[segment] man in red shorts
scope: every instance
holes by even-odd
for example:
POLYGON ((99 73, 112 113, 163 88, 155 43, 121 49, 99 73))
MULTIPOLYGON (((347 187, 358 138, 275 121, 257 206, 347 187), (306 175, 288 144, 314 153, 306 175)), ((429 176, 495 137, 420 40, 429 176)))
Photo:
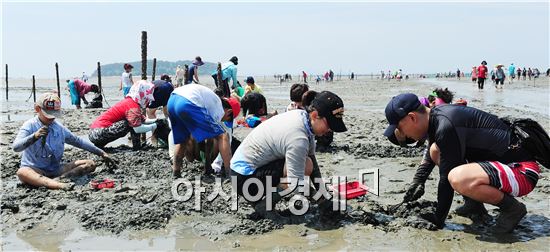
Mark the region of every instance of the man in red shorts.
MULTIPOLYGON (((495 225, 490 230, 495 233, 510 233, 526 214, 526 206, 514 198, 523 196, 531 192, 537 183, 540 170, 534 156, 541 157, 526 148, 522 144, 518 144, 519 137, 510 130, 510 126, 496 116, 471 107, 448 105, 441 105, 430 109, 421 104, 416 95, 408 93, 393 97, 385 109, 386 117, 390 125, 384 135, 392 135, 396 128, 407 137, 417 140, 428 139, 430 148, 430 157, 439 168, 440 175, 438 188, 437 209, 435 215, 423 216, 441 228, 444 224, 453 200, 454 190, 468 198, 464 206, 459 207, 464 214, 470 213, 474 214, 487 213, 483 203, 487 203, 500 207, 500 214, 495 225)), ((547 133, 543 131, 544 138, 548 139, 547 133)))

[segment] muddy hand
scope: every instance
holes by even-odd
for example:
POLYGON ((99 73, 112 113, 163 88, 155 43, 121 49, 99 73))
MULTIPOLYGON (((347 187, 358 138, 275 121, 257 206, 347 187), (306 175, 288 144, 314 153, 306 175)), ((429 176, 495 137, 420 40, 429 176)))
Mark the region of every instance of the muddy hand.
POLYGON ((114 159, 107 154, 106 153, 102 156, 103 158, 103 160, 108 168, 113 169, 117 169, 118 167, 118 161, 114 159))
POLYGON ((424 195, 424 184, 420 183, 413 183, 407 190, 403 199, 403 202, 409 202, 417 200, 424 195))
POLYGON ((43 141, 45 141, 45 139, 48 133, 48 128, 49 130, 48 126, 44 126, 39 129, 39 130, 34 133, 34 138, 37 140, 41 138, 42 137, 43 137, 43 141))

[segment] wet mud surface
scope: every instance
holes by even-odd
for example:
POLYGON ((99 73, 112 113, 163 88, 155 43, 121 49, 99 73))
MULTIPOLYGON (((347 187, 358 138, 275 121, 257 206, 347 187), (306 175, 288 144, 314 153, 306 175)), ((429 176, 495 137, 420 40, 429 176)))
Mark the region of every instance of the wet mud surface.
MULTIPOLYGON (((35 188, 20 183, 14 175, 19 166, 19 155, 9 149, 10 144, 2 144, 2 154, 6 161, 2 163, 3 197, 1 205, 3 226, 6 230, 14 230, 22 231, 32 229, 38 224, 50 221, 58 212, 74 217, 83 228, 89 230, 105 231, 117 234, 127 230, 156 229, 164 228, 173 217, 179 215, 195 215, 202 216, 223 215, 224 223, 197 223, 194 227, 198 229, 204 228, 204 234, 214 239, 221 239, 217 236, 234 233, 250 235, 266 233, 284 227, 283 223, 294 224, 304 223, 312 226, 321 221, 326 227, 329 222, 336 228, 347 223, 363 223, 385 228, 390 219, 405 218, 412 216, 417 208, 404 208, 394 213, 385 212, 387 221, 380 221, 374 218, 376 211, 388 206, 379 205, 376 209, 347 210, 336 214, 330 210, 324 216, 314 204, 307 214, 299 217, 289 214, 282 220, 263 219, 255 215, 253 210, 243 199, 239 199, 239 212, 231 211, 229 202, 220 197, 210 202, 206 202, 207 192, 202 195, 202 209, 198 211, 194 210, 194 198, 186 202, 175 200, 172 194, 171 162, 166 149, 148 148, 134 152, 127 145, 105 150, 119 161, 118 169, 111 169, 105 166, 101 159, 75 148, 68 148, 64 156, 64 162, 80 159, 93 158, 98 166, 94 173, 70 179, 77 184, 73 191, 48 190, 44 188, 35 188), (98 190, 92 189, 89 184, 90 180, 108 178, 115 180, 116 188, 98 190), (212 230, 212 225, 218 228, 212 230)), ((327 148, 324 152, 341 151, 355 155, 367 157, 412 157, 420 155, 417 148, 406 151, 390 146, 379 148, 374 145, 364 145, 358 144, 351 148, 347 145, 327 148)), ((202 163, 196 161, 187 165, 185 177, 193 178, 202 174, 202 163)), ((214 191, 216 176, 201 177, 201 183, 206 192, 214 191)), ((15 123, 8 126, 3 132, 7 139, 7 143, 11 142, 19 125, 15 123)), ((222 183, 225 193, 231 193, 231 184, 229 178, 223 178, 222 183)), ((287 198, 279 206, 279 211, 284 212, 284 205, 289 203, 287 198)), ((73 132, 84 132, 82 128, 74 127, 73 132)), ((66 114, 64 120, 71 118, 71 114, 66 114)), ((416 202, 421 206, 430 202, 416 202)), ((430 225, 415 225, 421 227, 430 225)))
MULTIPOLYGON (((196 235, 212 242, 230 243, 232 248, 262 248, 258 244, 252 245, 244 237, 277 237, 279 231, 291 230, 298 237, 312 237, 312 233, 318 234, 329 233, 337 231, 347 233, 350 227, 358 228, 365 237, 378 232, 397 235, 420 235, 437 244, 465 240, 473 237, 458 234, 474 234, 476 242, 488 242, 492 244, 537 241, 519 248, 545 249, 539 245, 549 242, 550 228, 548 195, 550 191, 550 182, 547 169, 542 168, 541 178, 534 192, 521 200, 527 204, 528 214, 510 237, 500 238, 486 234, 486 228, 494 223, 494 219, 478 224, 450 213, 445 230, 441 231, 420 216, 435 212, 435 204, 438 174, 436 168, 426 184, 426 194, 421 200, 392 207, 400 202, 422 155, 423 147, 400 148, 391 144, 381 135, 386 126, 383 109, 393 90, 409 91, 399 87, 400 83, 390 83, 388 92, 374 91, 359 95, 341 87, 328 87, 342 96, 348 108, 345 119, 349 131, 335 135, 334 143, 330 146, 318 149, 317 155, 324 177, 353 174, 358 168, 381 167, 381 196, 369 194, 347 202, 346 211, 328 212, 316 204, 311 205, 308 212, 301 216, 294 216, 288 213, 289 198, 285 198, 276 206, 281 219, 264 219, 257 216, 250 205, 239 199, 239 211, 231 211, 231 202, 219 197, 208 203, 206 198, 216 185, 216 176, 201 177, 201 183, 205 190, 201 197, 202 210, 195 210, 195 197, 186 202, 176 200, 172 194, 171 162, 167 150, 150 147, 136 152, 124 145, 105 150, 119 161, 118 169, 106 168, 100 158, 79 149, 68 147, 63 158, 66 162, 78 159, 93 159, 98 166, 95 173, 72 179, 76 184, 75 190, 69 192, 32 188, 18 182, 15 173, 19 167, 20 155, 11 150, 11 143, 23 121, 4 122, 1 131, 0 152, 2 156, 1 170, 2 186, 1 214, 3 234, 31 232, 35 229, 54 229, 65 219, 71 219, 70 225, 94 234, 115 236, 142 231, 160 231, 170 229, 175 225, 188 227, 196 235), (88 185, 92 179, 114 178, 117 187, 112 189, 94 190, 88 185), (367 99, 374 107, 362 106, 367 99), (241 241, 232 241, 237 236, 241 241)), ((62 121, 73 133, 83 136, 87 134, 88 124, 104 110, 94 109, 85 111, 65 110, 62 121)), ((488 105, 481 108, 499 115, 527 115, 537 119, 548 130, 549 118, 515 108, 507 108, 503 106, 488 105)), ((199 161, 186 165, 184 176, 192 181, 202 174, 203 165, 199 161)), ((416 83, 408 88, 417 93, 428 93, 431 87, 416 83)), ((275 99, 270 101, 269 106, 280 111, 287 104, 287 100, 275 99)), ((230 179, 222 178, 222 188, 228 195, 231 191, 230 179)), ((235 134, 241 141, 251 129, 237 128, 235 134)), ((266 93, 278 94, 280 87, 265 85, 266 93)), ((453 209, 462 203, 462 197, 456 194, 453 209)), ((362 242, 352 239, 347 245, 359 246, 362 242)), ((491 215, 495 217, 498 213, 494 208, 490 208, 491 215)), ((478 101, 474 100, 469 103, 474 107, 478 101)), ((429 249, 428 245, 416 248, 429 249)))

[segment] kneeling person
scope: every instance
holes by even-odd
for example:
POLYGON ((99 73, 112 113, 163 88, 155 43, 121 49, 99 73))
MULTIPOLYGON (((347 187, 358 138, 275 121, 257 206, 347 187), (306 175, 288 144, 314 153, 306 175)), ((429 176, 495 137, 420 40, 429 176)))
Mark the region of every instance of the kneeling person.
POLYGON ((132 86, 125 98, 103 113, 94 121, 90 127, 89 138, 97 147, 102 148, 109 143, 127 135, 129 132, 131 135, 133 149, 138 150, 141 146, 139 134, 148 132, 157 129, 156 119, 147 121, 141 110, 148 107, 150 102, 154 101, 154 85, 144 80, 141 80, 132 86))

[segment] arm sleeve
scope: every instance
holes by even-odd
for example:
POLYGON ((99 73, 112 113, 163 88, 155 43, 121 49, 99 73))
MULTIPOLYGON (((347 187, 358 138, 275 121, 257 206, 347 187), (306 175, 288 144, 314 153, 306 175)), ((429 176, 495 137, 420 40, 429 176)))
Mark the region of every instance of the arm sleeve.
POLYGON ((232 76, 233 86, 236 87, 238 86, 237 81, 237 67, 235 66, 233 66, 232 71, 232 76))
POLYGON ((88 140, 82 138, 75 135, 65 127, 63 125, 62 127, 64 132, 65 142, 73 146, 86 150, 99 156, 103 154, 103 151, 97 147, 92 143, 88 140))
POLYGON ((24 124, 19 131, 12 145, 13 150, 16 152, 20 152, 24 150, 31 145, 37 141, 34 137, 34 132, 30 132, 32 131, 30 127, 26 124, 24 124))
POLYGON ((287 177, 297 178, 301 180, 304 178, 305 168, 305 164, 306 158, 308 154, 308 148, 309 144, 308 139, 304 137, 305 138, 299 138, 295 140, 289 145, 287 146, 285 156, 285 163, 287 171, 287 177))
POLYGON ((139 126, 141 125, 143 120, 143 116, 139 108, 131 108, 133 109, 129 109, 125 114, 127 122, 128 120, 129 126, 134 128, 139 126))
POLYGON ((413 179, 413 183, 415 183, 424 184, 433 170, 435 166, 435 164, 432 160, 430 156, 429 149, 429 147, 426 147, 424 151, 423 159, 418 167, 413 179))
POLYGON ((153 123, 149 124, 141 124, 141 125, 137 127, 133 127, 133 130, 137 133, 139 134, 148 132, 156 129, 157 125, 156 123, 153 123))
POLYGON ((315 155, 311 155, 309 156, 311 159, 313 164, 313 168, 312 172, 310 176, 311 181, 313 184, 315 189, 318 190, 319 190, 320 186, 320 184, 315 182, 316 177, 317 178, 322 179, 322 177, 315 155))
POLYGON ((454 128, 450 125, 443 125, 442 129, 437 132, 436 142, 440 150, 440 162, 439 166, 440 172, 440 178, 438 188, 438 194, 437 199, 438 199, 436 215, 441 224, 443 224, 447 216, 453 200, 454 190, 451 186, 448 180, 448 175, 450 170, 465 163, 458 136, 454 128))

